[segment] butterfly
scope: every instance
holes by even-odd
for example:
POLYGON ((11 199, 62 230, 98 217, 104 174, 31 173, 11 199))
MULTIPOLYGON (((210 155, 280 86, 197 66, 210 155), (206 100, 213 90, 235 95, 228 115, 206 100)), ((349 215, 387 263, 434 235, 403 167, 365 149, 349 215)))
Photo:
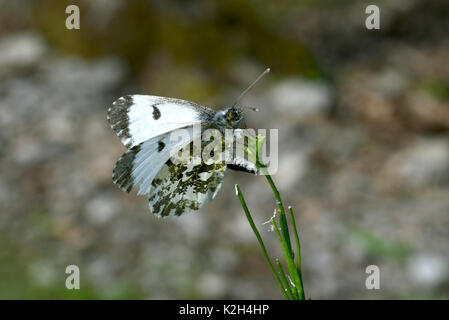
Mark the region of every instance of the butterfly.
MULTIPOLYGON (((245 128, 243 108, 236 105, 238 100, 270 69, 267 69, 244 91, 232 106, 218 111, 189 101, 179 99, 148 95, 126 95, 116 100, 108 110, 107 119, 112 129, 121 140, 128 150, 118 160, 113 170, 112 181, 123 190, 129 193, 134 187, 139 187, 138 195, 148 195, 150 211, 158 217, 177 216, 193 210, 197 210, 215 198, 221 186, 227 168, 251 173, 257 173, 257 167, 251 162, 242 157, 234 156, 228 161, 219 160, 210 162, 199 162, 189 161, 173 162, 171 155, 177 152, 192 146, 196 141, 201 140, 201 132, 206 129, 214 129, 224 134, 226 129, 234 129, 245 128), (180 141, 171 137, 188 133, 188 138, 180 141), (201 128, 200 132, 195 132, 194 127, 199 123, 201 128)), ((188 160, 193 160, 191 155, 188 160)))
POLYGON ((186 100, 147 95, 127 95, 116 100, 108 110, 107 118, 112 129, 128 149, 117 162, 113 170, 113 182, 126 192, 130 192, 134 187, 139 186, 138 195, 148 195, 150 209, 157 217, 178 216, 186 212, 198 209, 215 198, 220 188, 227 168, 254 173, 258 172, 254 164, 243 158, 234 158, 229 164, 222 161, 217 161, 210 163, 201 162, 197 164, 190 162, 173 163, 170 157, 173 153, 184 148, 196 139, 201 139, 198 133, 194 134, 193 125, 201 123, 201 129, 210 128, 218 130, 224 134, 224 129, 235 129, 244 127, 244 119, 242 109, 236 106, 217 111, 186 100), (190 138, 186 141, 180 141, 169 138, 182 130, 188 132, 190 138))

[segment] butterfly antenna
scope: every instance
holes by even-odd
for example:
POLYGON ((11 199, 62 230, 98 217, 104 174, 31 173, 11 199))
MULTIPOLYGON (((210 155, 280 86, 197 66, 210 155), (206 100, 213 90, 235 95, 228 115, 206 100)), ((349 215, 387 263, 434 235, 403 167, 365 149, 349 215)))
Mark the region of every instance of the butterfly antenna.
MULTIPOLYGON (((256 78, 240 95, 236 100, 233 105, 234 108, 236 105, 241 99, 256 83, 266 74, 270 72, 270 68, 268 68, 256 78)), ((255 111, 258 111, 258 109, 256 108, 252 109, 255 111)))
POLYGON ((255 112, 259 112, 259 108, 255 107, 242 106, 243 109, 248 109, 255 112))

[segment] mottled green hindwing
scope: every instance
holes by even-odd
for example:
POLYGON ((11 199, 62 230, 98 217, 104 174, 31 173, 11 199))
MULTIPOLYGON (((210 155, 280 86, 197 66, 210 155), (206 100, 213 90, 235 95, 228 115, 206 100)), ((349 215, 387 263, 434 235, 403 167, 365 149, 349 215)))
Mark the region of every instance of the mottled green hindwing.
POLYGON ((178 216, 192 210, 197 210, 205 204, 211 201, 216 195, 220 189, 226 167, 225 163, 219 162, 208 164, 203 163, 196 165, 189 163, 184 163, 174 164, 169 160, 162 168, 152 183, 152 187, 149 198, 149 205, 152 212, 159 217, 163 217, 173 215, 178 216))

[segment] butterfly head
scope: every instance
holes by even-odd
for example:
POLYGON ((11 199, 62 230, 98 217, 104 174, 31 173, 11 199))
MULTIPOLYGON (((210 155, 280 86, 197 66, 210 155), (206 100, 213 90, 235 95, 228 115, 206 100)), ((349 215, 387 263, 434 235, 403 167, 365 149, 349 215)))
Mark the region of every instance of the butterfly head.
POLYGON ((234 106, 229 108, 222 110, 217 113, 217 120, 223 124, 226 128, 235 129, 239 128, 243 128, 245 127, 245 123, 242 109, 236 106, 234 106))

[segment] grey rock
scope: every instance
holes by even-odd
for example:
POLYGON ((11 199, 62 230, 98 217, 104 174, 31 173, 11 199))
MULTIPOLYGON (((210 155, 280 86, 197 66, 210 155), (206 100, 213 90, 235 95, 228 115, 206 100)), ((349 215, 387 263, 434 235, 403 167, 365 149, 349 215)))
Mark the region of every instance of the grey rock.
POLYGON ((330 87, 324 83, 316 81, 311 81, 298 78, 291 78, 282 81, 268 91, 266 95, 266 99, 277 111, 289 114, 297 119, 301 119, 307 117, 321 115, 331 108, 332 98, 332 93, 330 87))
POLYGON ((407 264, 407 271, 411 282, 417 286, 428 287, 433 287, 440 284, 444 279, 448 276, 449 264, 448 260, 444 258, 439 255, 428 253, 421 253, 411 257, 407 264))
POLYGON ((46 44, 40 36, 33 32, 29 32, 25 31, 25 32, 5 37, 0 41, 0 76, 11 73, 18 68, 27 68, 36 65, 44 55, 47 50, 46 44))
POLYGON ((86 208, 86 216, 89 221, 93 224, 98 225, 102 225, 112 220, 114 216, 116 216, 120 209, 120 205, 116 197, 115 197, 110 193, 107 194, 99 195, 95 197, 87 203, 86 208))
POLYGON ((445 140, 422 140, 411 146, 398 154, 396 159, 398 167, 397 168, 399 175, 414 185, 435 184, 445 182, 447 182, 449 175, 449 142, 445 140))

